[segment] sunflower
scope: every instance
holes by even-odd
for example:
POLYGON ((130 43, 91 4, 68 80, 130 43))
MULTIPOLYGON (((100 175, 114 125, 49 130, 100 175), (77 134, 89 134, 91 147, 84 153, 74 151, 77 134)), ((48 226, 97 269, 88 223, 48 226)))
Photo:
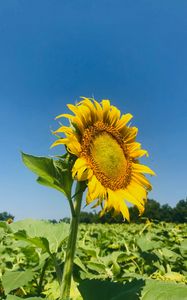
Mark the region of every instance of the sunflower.
POLYGON ((72 175, 75 180, 82 181, 87 181, 87 193, 86 200, 88 205, 96 200, 94 207, 98 205, 102 206, 102 214, 107 211, 112 210, 116 213, 122 213, 124 219, 129 220, 129 213, 127 201, 136 206, 141 214, 143 213, 148 191, 152 188, 150 183, 144 174, 147 173, 152 175, 156 175, 150 168, 144 165, 140 164, 138 159, 144 155, 148 156, 148 151, 141 149, 141 143, 136 142, 136 138, 138 130, 136 127, 127 126, 128 122, 132 119, 132 115, 128 113, 121 116, 120 110, 110 104, 110 100, 102 100, 100 104, 94 99, 82 97, 80 102, 75 105, 67 104, 68 108, 75 115, 69 114, 61 114, 56 118, 67 118, 70 122, 70 127, 62 126, 53 133, 56 134, 63 133, 65 137, 60 138, 54 142, 52 146, 65 145, 68 152, 76 157, 72 170, 72 175))

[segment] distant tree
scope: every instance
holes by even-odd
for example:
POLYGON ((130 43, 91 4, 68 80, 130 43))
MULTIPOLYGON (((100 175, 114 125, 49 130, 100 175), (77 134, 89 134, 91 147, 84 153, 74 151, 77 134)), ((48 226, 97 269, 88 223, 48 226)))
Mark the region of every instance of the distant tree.
POLYGON ((94 211, 95 212, 90 212, 82 211, 80 214, 80 223, 88 223, 86 224, 93 223, 101 223, 101 219, 99 215, 99 214, 94 211))
POLYGON ((103 216, 99 218, 99 223, 106 223, 110 224, 123 223, 124 221, 124 220, 121 214, 115 214, 115 212, 113 211, 108 211, 110 212, 106 212, 103 216))
POLYGON ((129 207, 130 219, 131 222, 138 222, 138 223, 142 222, 142 220, 139 215, 139 212, 136 206, 132 206, 134 207, 129 207))
POLYGON ((160 211, 160 216, 159 220, 167 222, 172 222, 173 220, 173 208, 168 205, 169 204, 165 204, 161 206, 160 211))
POLYGON ((0 221, 7 221, 12 219, 13 221, 15 217, 11 214, 7 212, 3 212, 1 213, 0 214, 0 221))
POLYGON ((61 222, 67 223, 70 223, 70 218, 66 217, 64 218, 59 220, 59 224, 61 222))
POLYGON ((186 223, 187 221, 187 197, 186 200, 180 200, 177 204, 175 208, 173 210, 173 221, 177 223, 186 223))
POLYGON ((161 210, 160 203, 153 199, 148 199, 145 205, 145 210, 143 216, 148 218, 151 219, 156 220, 160 220, 161 212, 161 210))
POLYGON ((82 211, 80 214, 80 220, 79 218, 81 224, 82 223, 87 223, 85 224, 93 223, 93 219, 94 219, 93 215, 90 211, 90 213, 82 211))
POLYGON ((57 224, 58 223, 56 219, 49 219, 48 222, 55 224, 57 224))

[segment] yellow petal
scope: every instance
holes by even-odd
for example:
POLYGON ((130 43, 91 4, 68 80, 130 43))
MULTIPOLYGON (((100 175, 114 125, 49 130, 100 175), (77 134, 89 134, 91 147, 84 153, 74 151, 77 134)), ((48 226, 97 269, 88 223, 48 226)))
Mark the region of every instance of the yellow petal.
POLYGON ((110 108, 108 119, 109 119, 109 124, 113 125, 116 124, 117 120, 118 121, 120 117, 120 110, 115 107, 116 106, 111 106, 111 110, 110 108))
POLYGON ((113 191, 109 189, 108 190, 108 197, 107 206, 109 209, 114 208, 114 209, 117 213, 121 212, 125 218, 129 221, 129 212, 127 207, 124 201, 124 192, 123 190, 119 190, 113 191))
POLYGON ((103 116, 103 113, 101 105, 95 100, 94 99, 94 104, 96 108, 97 112, 97 116, 98 120, 102 120, 103 116))
POLYGON ((140 149, 142 150, 137 150, 132 152, 130 155, 132 158, 139 158, 145 155, 148 156, 148 152, 146 150, 140 149))
POLYGON ((103 110, 103 120, 104 122, 107 121, 108 115, 110 108, 110 101, 108 100, 103 99, 101 102, 101 103, 103 110))
POLYGON ((70 153, 75 154, 77 156, 79 156, 81 151, 81 146, 77 139, 75 135, 70 135, 68 138, 60 139, 54 142, 51 147, 58 146, 56 145, 62 144, 66 145, 70 153))
POLYGON ((75 129, 78 129, 82 134, 83 132, 84 134, 85 126, 82 121, 79 117, 74 117, 74 118, 71 123, 72 123, 72 124, 75 129))
POLYGON ((87 180, 93 175, 93 171, 92 170, 88 168, 83 167, 79 169, 74 177, 79 181, 83 181, 87 180))
POLYGON ((70 110, 76 115, 77 115, 78 110, 76 106, 71 104, 67 104, 67 106, 69 109, 70 110))
POLYGON ((76 170, 83 167, 87 167, 88 166, 87 162, 84 158, 80 157, 82 158, 78 158, 75 162, 73 166, 73 169, 77 169, 76 170))
POLYGON ((91 118, 91 121, 94 122, 98 120, 97 116, 97 112, 95 107, 93 101, 92 101, 88 98, 82 97, 80 97, 84 100, 80 102, 80 105, 87 107, 89 110, 91 118))
POLYGON ((58 133, 73 134, 73 129, 70 127, 65 126, 61 126, 60 128, 53 132, 54 134, 58 133))
POLYGON ((130 153, 130 154, 137 150, 139 150, 141 148, 141 144, 138 142, 133 142, 127 145, 128 150, 130 153))
POLYGON ((146 199, 146 194, 142 195, 139 194, 133 190, 130 190, 128 187, 127 190, 128 194, 127 199, 127 201, 131 202, 132 204, 136 205, 136 206, 138 209, 140 214, 142 214, 144 212, 146 199), (129 196, 130 195, 132 196, 129 196))
POLYGON ((148 152, 145 150, 141 149, 141 144, 137 142, 132 142, 128 144, 126 144, 130 157, 135 158, 141 157, 145 155, 148 156, 148 152))
POLYGON ((153 189, 152 188, 151 184, 150 183, 146 177, 142 174, 138 173, 134 173, 134 171, 131 176, 132 180, 134 180, 136 182, 149 190, 153 189))
POLYGON ((89 167, 85 159, 81 158, 78 158, 75 163, 72 169, 72 174, 73 178, 77 179, 79 181, 83 181, 89 179, 93 174, 93 172, 89 167))
POLYGON ((130 142, 134 141, 135 138, 138 132, 138 128, 134 127, 130 127, 132 128, 128 128, 128 130, 127 130, 125 134, 124 132, 124 137, 125 143, 132 143, 130 142))
POLYGON ((59 139, 54 142, 51 146, 50 148, 52 148, 58 145, 63 144, 63 145, 66 144, 66 143, 68 139, 62 138, 63 139, 59 139))
POLYGON ((87 124, 91 121, 90 110, 87 106, 83 105, 78 105, 76 106, 69 104, 67 105, 70 110, 75 113, 76 116, 80 119, 84 126, 85 127, 87 127, 87 124))
POLYGON ((141 205, 143 204, 139 202, 137 198, 126 190, 123 190, 122 192, 124 196, 125 199, 129 202, 135 205, 136 205, 140 212, 142 214, 144 210, 144 205, 141 205))
POLYGON ((98 198, 103 198, 105 196, 106 192, 106 190, 102 185, 97 179, 95 175, 93 175, 89 181, 88 184, 88 194, 87 203, 89 203, 93 201, 98 198))
POLYGON ((147 197, 147 191, 140 185, 132 181, 126 188, 127 191, 135 197, 136 197, 139 202, 140 202, 143 206, 145 202, 147 197))
POLYGON ((121 119, 117 122, 116 126, 115 126, 118 131, 119 129, 119 131, 125 127, 127 123, 131 120, 133 116, 129 113, 128 114, 122 115, 121 119))
POLYGON ((63 118, 61 117, 67 118, 71 120, 75 117, 69 114, 61 114, 59 115, 54 119, 63 118))
POLYGON ((101 104, 103 108, 103 112, 109 111, 110 107, 110 101, 107 99, 103 99, 101 102, 101 104))
POLYGON ((120 210, 125 220, 126 219, 127 219, 129 223, 130 219, 129 210, 125 202, 123 201, 121 201, 120 204, 120 210))
POLYGON ((147 166, 140 164, 136 163, 132 163, 132 166, 133 172, 144 173, 150 174, 151 175, 155 175, 155 172, 152 170, 147 166))

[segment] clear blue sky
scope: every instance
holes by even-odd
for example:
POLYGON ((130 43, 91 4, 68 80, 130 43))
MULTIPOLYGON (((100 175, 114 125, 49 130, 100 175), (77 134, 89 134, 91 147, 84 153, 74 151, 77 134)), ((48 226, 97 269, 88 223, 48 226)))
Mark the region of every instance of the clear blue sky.
POLYGON ((145 162, 157 172, 157 177, 151 179, 153 190, 148 197, 154 198, 162 204, 167 203, 174 206, 178 200, 183 199, 187 196, 187 157, 186 153, 187 143, 187 0, 164 0, 111 0, 36 0, 29 1, 19 0, 0 0, 0 116, 1 138, 0 211, 7 211, 15 215, 18 220, 26 217, 39 218, 61 218, 70 214, 66 201, 60 193, 46 188, 35 183, 35 176, 25 168, 20 159, 20 150, 36 155, 53 155, 59 153, 60 149, 49 150, 54 138, 49 131, 58 127, 54 117, 59 114, 67 111, 65 105, 76 101, 81 96, 94 96, 98 100, 109 98, 113 104, 119 107, 123 113, 130 112, 134 115, 133 124, 139 128, 138 139, 149 152, 150 156, 145 162))

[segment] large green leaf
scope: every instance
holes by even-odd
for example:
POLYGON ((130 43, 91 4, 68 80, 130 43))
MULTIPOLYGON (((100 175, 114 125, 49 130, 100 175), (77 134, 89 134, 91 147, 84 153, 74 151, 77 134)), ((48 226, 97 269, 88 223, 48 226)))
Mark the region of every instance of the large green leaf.
POLYGON ((38 183, 44 186, 48 187, 53 188, 65 194, 65 190, 60 187, 59 184, 55 183, 57 182, 52 181, 52 182, 47 180, 47 179, 40 177, 38 177, 37 180, 38 183))
POLYGON ((181 254, 186 257, 187 255, 187 238, 183 238, 185 239, 181 242, 180 250, 181 254))
POLYGON ((73 181, 71 171, 72 166, 74 162, 74 160, 71 156, 67 155, 57 160, 45 157, 39 157, 23 153, 22 154, 22 159, 25 165, 33 172, 38 176, 37 182, 43 185, 56 189, 61 192, 62 192, 66 195, 69 200, 71 196, 71 190, 73 181))
POLYGON ((177 284, 172 282, 168 282, 153 280, 144 280, 134 280, 130 283, 122 284, 107 281, 91 280, 85 280, 80 283, 79 288, 80 292, 84 300, 187 300, 187 286, 183 284, 177 284))
POLYGON ((86 273, 87 273, 87 270, 85 266, 81 260, 77 255, 74 259, 74 265, 76 265, 82 270, 86 273))
POLYGON ((153 280, 146 280, 146 283, 144 288, 140 299, 143 300, 187 300, 187 286, 183 284, 178 284, 170 282, 153 280))
POLYGON ((148 251, 154 249, 160 248, 162 247, 162 243, 161 241, 157 241, 153 239, 153 237, 149 234, 145 234, 147 235, 143 235, 137 239, 137 244, 143 252, 144 251, 148 251))
POLYGON ((35 273, 31 270, 27 269, 29 270, 23 271, 15 271, 17 272, 11 271, 6 271, 2 277, 2 284, 5 291, 5 294, 7 294, 11 291, 20 287, 24 286, 30 281, 33 279, 35 273))
POLYGON ((15 238, 19 240, 21 240, 32 243, 34 245, 39 248, 40 248, 44 251, 49 253, 50 255, 51 253, 49 247, 49 243, 47 239, 43 237, 36 237, 30 238, 27 234, 25 230, 20 230, 14 234, 15 238))
POLYGON ((140 296, 141 289, 144 285, 144 281, 142 280, 135 280, 130 283, 128 283, 124 285, 123 284, 106 281, 92 280, 83 280, 78 287, 78 288, 84 300, 138 300, 140 296))
POLYGON ((24 233, 25 235, 26 240, 27 239, 34 244, 39 247, 46 250, 47 252, 48 246, 52 253, 56 253, 58 249, 68 236, 69 234, 69 224, 63 223, 53 224, 46 221, 38 220, 26 219, 24 220, 15 222, 10 225, 11 228, 16 235, 17 238, 24 239, 24 233))
POLYGON ((38 157, 23 153, 22 154, 22 159, 25 165, 32 171, 39 176, 40 176, 47 179, 46 180, 52 181, 56 176, 56 171, 53 163, 53 159, 44 157, 38 157))

